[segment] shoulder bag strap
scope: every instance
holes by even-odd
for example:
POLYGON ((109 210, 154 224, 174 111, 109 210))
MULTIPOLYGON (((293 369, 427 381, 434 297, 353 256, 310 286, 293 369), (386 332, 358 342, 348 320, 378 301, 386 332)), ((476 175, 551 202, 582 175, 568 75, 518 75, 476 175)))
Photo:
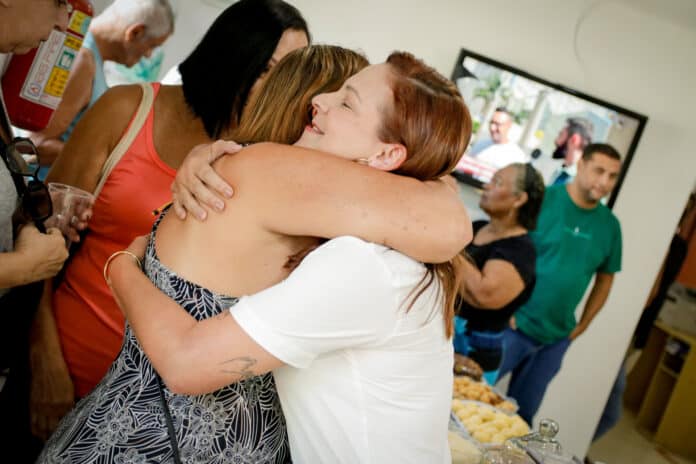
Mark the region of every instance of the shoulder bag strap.
POLYGON ((114 166, 119 162, 124 154, 128 149, 146 121, 154 100, 154 92, 150 83, 140 83, 143 92, 142 99, 130 126, 119 142, 109 155, 103 167, 100 175, 100 179, 93 193, 96 198, 98 196, 102 188, 114 166))
POLYGON ((170 410, 164 394, 164 387, 159 374, 155 373, 157 378, 159 393, 161 404, 165 418, 169 438, 173 456, 173 460, 175 464, 181 464, 181 460, 176 435, 170 410))

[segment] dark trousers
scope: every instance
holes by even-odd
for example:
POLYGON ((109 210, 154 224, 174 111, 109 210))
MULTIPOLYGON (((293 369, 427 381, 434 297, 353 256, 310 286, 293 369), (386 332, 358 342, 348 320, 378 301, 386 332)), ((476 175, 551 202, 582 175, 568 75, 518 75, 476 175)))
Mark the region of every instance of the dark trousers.
POLYGON ((564 355, 570 345, 570 341, 566 339, 550 344, 543 344, 527 336, 518 330, 506 329, 504 334, 505 346, 503 360, 499 374, 501 378, 510 371, 512 375, 508 391, 508 395, 515 399, 520 407, 518 413, 531 427, 533 419, 537 412, 543 399, 549 383, 553 379, 560 369, 564 355))
POLYGON ((5 456, 13 455, 18 457, 12 462, 21 463, 33 463, 41 450, 42 442, 31 435, 29 404, 30 387, 29 332, 43 287, 43 281, 13 289, 0 300, 0 366, 9 370, 5 384, 0 393, 0 449, 5 456))

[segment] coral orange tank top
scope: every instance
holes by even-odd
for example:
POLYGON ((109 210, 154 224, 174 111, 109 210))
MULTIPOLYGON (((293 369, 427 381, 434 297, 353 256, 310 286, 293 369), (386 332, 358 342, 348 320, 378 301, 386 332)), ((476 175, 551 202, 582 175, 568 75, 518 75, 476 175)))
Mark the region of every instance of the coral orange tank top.
MULTIPOLYGON (((116 251, 126 248, 136 236, 149 234, 155 219, 153 211, 171 199, 170 187, 176 171, 162 161, 155 149, 153 139, 153 109, 151 109, 145 123, 128 150, 111 172, 95 202, 87 236, 79 249, 74 255, 66 269, 64 279, 53 295, 53 307, 64 356, 74 382, 76 395, 83 397, 100 381, 117 355, 121 346, 125 327, 124 319, 102 275, 102 269, 108 257, 116 251)), ((159 83, 152 86, 156 97, 160 87, 159 83)))

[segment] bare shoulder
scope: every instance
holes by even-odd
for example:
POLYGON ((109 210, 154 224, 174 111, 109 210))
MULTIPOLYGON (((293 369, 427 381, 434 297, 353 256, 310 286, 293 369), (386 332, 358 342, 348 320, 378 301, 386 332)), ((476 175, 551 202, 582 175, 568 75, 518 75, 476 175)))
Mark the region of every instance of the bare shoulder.
POLYGON ((131 116, 137 108, 142 98, 143 93, 140 85, 118 85, 108 89, 95 103, 94 107, 112 114, 112 120, 119 119, 131 116))
POLYGON ((87 110, 83 118, 81 118, 66 145, 65 151, 70 152, 77 147, 77 151, 84 151, 85 147, 89 147, 92 158, 97 151, 102 151, 104 155, 112 150, 127 128, 142 98, 142 91, 139 85, 128 85, 126 86, 116 86, 109 89, 98 99, 94 105, 87 110))
POLYGON ((104 93, 88 111, 83 119, 87 120, 90 127, 95 129, 108 138, 111 142, 118 141, 128 126, 139 105, 142 98, 142 88, 138 85, 120 85, 111 88, 104 93))

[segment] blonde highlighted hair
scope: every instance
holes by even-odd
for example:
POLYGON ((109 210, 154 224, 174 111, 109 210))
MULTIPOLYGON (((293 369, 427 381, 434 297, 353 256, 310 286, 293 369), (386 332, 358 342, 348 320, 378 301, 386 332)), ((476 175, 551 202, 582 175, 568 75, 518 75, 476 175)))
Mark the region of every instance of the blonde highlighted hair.
POLYGON ((291 52, 269 71, 268 76, 250 100, 243 113, 239 126, 234 132, 232 139, 245 143, 265 141, 289 144, 293 143, 299 139, 306 125, 311 124, 311 100, 317 94, 337 91, 348 78, 369 65, 365 57, 354 51, 337 46, 323 45, 314 45, 291 52))

